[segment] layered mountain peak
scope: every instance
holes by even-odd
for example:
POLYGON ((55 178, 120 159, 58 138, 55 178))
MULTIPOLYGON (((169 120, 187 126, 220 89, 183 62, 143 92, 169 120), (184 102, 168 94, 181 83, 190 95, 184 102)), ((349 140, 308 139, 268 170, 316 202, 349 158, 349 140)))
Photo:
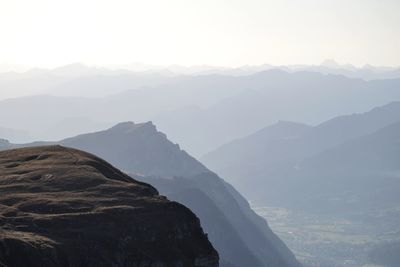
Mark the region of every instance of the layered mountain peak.
POLYGON ((0 266, 49 266, 53 267, 70 266, 157 266, 170 267, 175 266, 218 267, 218 255, 201 229, 199 220, 189 209, 175 202, 170 201, 159 195, 156 189, 149 185, 135 180, 118 170, 102 159, 85 152, 60 146, 47 146, 0 151, 0 266))
POLYGON ((134 131, 138 129, 146 129, 152 131, 157 131, 156 127, 155 126, 151 121, 143 123, 135 123, 131 121, 125 121, 127 122, 122 122, 117 124, 109 129, 110 130, 118 132, 124 132, 128 133, 134 131))
POLYGON ((111 163, 116 164, 126 172, 150 175, 163 176, 190 176, 209 171, 204 166, 189 155, 176 144, 169 141, 164 133, 159 132, 151 121, 144 123, 122 122, 107 130, 78 136, 60 141, 60 143, 66 146, 77 148, 92 152, 99 156, 107 158, 111 163))

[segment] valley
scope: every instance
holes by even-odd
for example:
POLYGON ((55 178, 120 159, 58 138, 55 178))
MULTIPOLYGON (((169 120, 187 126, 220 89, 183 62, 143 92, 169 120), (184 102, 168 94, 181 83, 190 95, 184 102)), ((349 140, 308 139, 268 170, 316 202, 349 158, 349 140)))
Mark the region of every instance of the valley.
POLYGON ((374 211, 367 214, 346 214, 346 216, 326 216, 324 217, 304 212, 296 211, 279 207, 252 207, 256 212, 267 220, 271 228, 288 246, 294 253, 297 259, 306 267, 357 267, 388 266, 386 265, 380 265, 371 255, 375 249, 385 244, 396 243, 400 241, 400 226, 398 223, 400 220, 400 207, 396 209, 383 210, 379 212, 374 211))

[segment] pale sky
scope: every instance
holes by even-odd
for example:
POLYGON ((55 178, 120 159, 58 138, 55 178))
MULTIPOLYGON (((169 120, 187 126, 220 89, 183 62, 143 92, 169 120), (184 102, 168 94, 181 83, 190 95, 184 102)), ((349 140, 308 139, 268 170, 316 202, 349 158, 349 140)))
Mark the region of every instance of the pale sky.
POLYGON ((396 66, 400 66, 400 0, 394 0, 194 0, 0 0, 0 64, 4 62, 49 67, 78 62, 97 65, 112 64, 125 64, 135 62, 160 65, 178 64, 183 65, 198 65, 203 64, 225 66, 253 65, 267 63, 277 65, 300 64, 318 64, 325 59, 331 58, 343 63, 349 63, 361 66, 365 64, 396 66))

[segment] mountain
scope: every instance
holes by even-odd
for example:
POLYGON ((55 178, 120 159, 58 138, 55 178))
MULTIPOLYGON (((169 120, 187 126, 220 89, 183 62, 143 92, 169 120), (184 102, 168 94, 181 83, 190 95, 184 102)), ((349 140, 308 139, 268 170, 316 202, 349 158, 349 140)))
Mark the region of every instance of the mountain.
POLYGON ((0 238, 0 266, 157 266, 218 266, 218 255, 201 229, 199 220, 189 209, 158 194, 157 190, 149 185, 135 180, 118 170, 102 159, 85 152, 59 146, 47 146, 43 147, 25 148, 0 152, 0 223, 1 227, 0 238))
POLYGON ((371 134, 352 139, 303 160, 296 167, 296 171, 290 170, 286 177, 292 176, 296 180, 293 187, 297 187, 297 192, 293 193, 297 200, 303 199, 299 204, 318 209, 329 209, 333 211, 367 211, 397 208, 400 203, 398 191, 400 187, 400 121, 378 130, 371 134))
POLYGON ((161 84, 168 83, 173 78, 157 73, 136 72, 131 72, 123 70, 112 70, 93 68, 87 68, 79 71, 79 69, 75 70, 63 69, 64 70, 57 69, 52 71, 52 75, 58 80, 64 79, 53 86, 47 88, 43 91, 41 93, 59 96, 68 96, 72 97, 76 96, 87 97, 103 97, 123 92, 129 90, 134 90, 149 87, 157 86, 161 84), (67 70, 68 75, 64 74, 67 70), (68 73, 70 70, 72 73, 68 73), (66 76, 69 79, 65 79, 66 76))
POLYGON ((372 80, 385 79, 396 79, 400 78, 400 68, 390 67, 381 67, 366 65, 361 68, 355 67, 352 65, 341 65, 334 61, 330 60, 326 60, 320 65, 297 65, 280 68, 291 72, 298 71, 310 71, 325 74, 342 75, 351 78, 363 79, 368 81, 372 80))
POLYGON ((137 89, 146 86, 154 86, 168 81, 169 77, 157 73, 143 72, 134 72, 120 69, 115 70, 99 67, 92 67, 79 63, 75 63, 52 69, 31 69, 28 71, 19 73, 15 72, 10 72, 0 73, 0 84, 3 90, 0 98, 4 99, 9 98, 41 94, 48 94, 60 96, 73 96, 100 97, 116 93, 130 89, 137 89))
MULTIPOLYGON (((261 203, 280 204, 291 198, 281 198, 280 195, 295 191, 291 194, 293 202, 304 200, 295 198, 297 192, 308 192, 307 187, 317 190, 319 183, 339 184, 345 186, 349 184, 343 180, 355 173, 373 176, 377 171, 394 171, 398 164, 394 161, 397 157, 396 153, 396 123, 400 121, 400 102, 394 102, 365 113, 338 117, 313 127, 300 126, 294 123, 287 123, 284 128, 281 123, 265 128, 256 133, 225 145, 202 158, 202 162, 222 176, 227 178, 250 198, 261 203), (391 170, 384 169, 385 164, 394 164, 391 170), (281 129, 277 136, 273 136, 274 129, 281 129), (341 182, 332 180, 340 177, 344 178, 341 182)), ((313 195, 304 193, 308 197, 313 195)))
MULTIPOLYGON (((297 262, 292 254, 272 232, 265 221, 259 222, 260 218, 248 206, 239 204, 237 199, 242 199, 238 192, 229 189, 228 185, 216 175, 212 173, 196 160, 167 139, 166 135, 157 131, 154 125, 150 122, 142 124, 135 124, 131 122, 119 124, 105 131, 79 136, 59 141, 64 145, 85 150, 105 158, 126 172, 141 174, 147 176, 160 176, 170 181, 171 177, 179 177, 192 182, 191 188, 197 189, 213 202, 221 217, 226 219, 220 222, 213 216, 205 216, 201 213, 197 214, 202 222, 205 229, 220 255, 222 263, 226 262, 235 266, 298 266, 297 262), (229 238, 237 238, 237 243, 228 242, 229 238), (217 227, 218 231, 214 231, 206 226, 217 227)), ((172 188, 176 188, 173 192, 159 188, 160 192, 168 196, 181 201, 185 199, 184 203, 199 205, 192 195, 185 190, 178 190, 183 186, 178 182, 174 182, 172 188)), ((212 209, 205 205, 209 202, 205 201, 201 208, 208 211, 212 209)), ((192 209, 192 205, 187 206, 192 209)))
MULTIPOLYGON (((206 194, 204 188, 210 187, 197 177, 192 179, 176 177, 168 179, 157 177, 132 176, 138 180, 145 181, 151 184, 170 199, 178 202, 190 208, 201 220, 202 226, 206 231, 211 242, 217 248, 221 258, 220 266, 264 266, 261 261, 257 259, 243 241, 241 237, 229 221, 229 218, 222 213, 220 208, 216 203, 212 194, 206 194)), ((274 254, 273 249, 265 253, 274 254)), ((271 255, 272 260, 276 255, 271 255)), ((213 186, 213 181, 210 185, 213 186)))
POLYGON ((283 149, 281 144, 291 143, 299 137, 303 135, 313 127, 303 124, 286 121, 280 121, 277 123, 266 127, 246 137, 232 141, 209 153, 200 159, 209 167, 219 173, 233 180, 242 174, 242 170, 252 169, 254 167, 256 168, 265 163, 278 162, 283 158, 290 157, 288 149, 283 149), (233 168, 236 174, 231 173, 233 168), (225 173, 229 171, 229 175, 225 173))
POLYGON ((156 187, 169 198, 179 202, 187 206, 201 218, 203 228, 207 231, 210 240, 220 253, 222 266, 300 266, 295 260, 281 240, 272 232, 264 220, 253 212, 248 203, 233 187, 228 184, 214 174, 210 173, 206 173, 188 178, 176 177, 169 179, 154 177, 149 177, 135 178, 142 181, 146 181, 156 187), (258 257, 251 256, 253 254, 258 257))
POLYGON ((210 153, 201 159, 205 165, 232 184, 250 200, 256 211, 268 219, 272 228, 285 242, 305 266, 398 266, 398 245, 390 246, 386 244, 396 244, 400 238, 398 224, 400 217, 400 198, 398 193, 400 186, 400 102, 394 102, 363 113, 337 117, 312 127, 290 122, 280 122, 262 129, 255 133, 227 144, 210 153))
MULTIPOLYGON (((289 72, 275 69, 241 76, 234 76, 213 74, 192 76, 186 75, 167 77, 149 73, 109 74, 87 74, 77 77, 52 73, 48 75, 38 74, 24 81, 26 88, 31 89, 37 86, 43 89, 39 92, 54 95, 40 95, 10 99, 0 101, 0 126, 9 128, 26 130, 36 139, 57 140, 71 135, 60 136, 64 131, 57 131, 56 125, 71 118, 82 118, 106 126, 122 121, 153 121, 161 131, 168 133, 169 139, 183 146, 191 155, 199 157, 232 140, 254 133, 263 125, 269 125, 279 120, 294 121, 310 125, 318 124, 330 118, 345 114, 360 112, 400 99, 399 83, 400 79, 366 81, 361 79, 352 79, 344 76, 305 71, 289 72)), ((20 80, 1 80, 0 76, 0 87, 13 92, 20 80)), ((70 127, 69 134, 81 133, 81 127, 70 127)))
MULTIPOLYGON (((200 219, 204 230, 219 253, 221 261, 221 266, 277 266, 282 267, 300 266, 293 255, 284 244, 270 229, 266 221, 254 213, 245 199, 229 185, 176 145, 169 141, 164 133, 159 132, 151 122, 139 124, 125 122, 104 131, 81 135, 63 140, 57 143, 67 146, 82 149, 104 158, 114 165, 138 179, 151 184, 168 197, 183 203, 193 210, 200 219)), ((35 143, 29 145, 37 145, 43 143, 35 143)))
POLYGON ((165 134, 158 132, 152 122, 137 124, 130 122, 124 122, 116 125, 108 130, 92 133, 80 135, 60 141, 61 145, 78 148, 95 154, 105 158, 126 172, 149 175, 165 176, 169 177, 176 176, 189 176, 209 171, 204 166, 184 151, 180 149, 179 145, 169 142, 165 134))
POLYGON ((215 84, 211 87, 214 91, 229 86, 233 90, 223 98, 209 105, 193 109, 181 108, 163 113, 152 119, 163 132, 169 133, 170 139, 186 147, 189 152, 195 156, 201 156, 230 141, 257 131, 261 125, 269 125, 279 120, 294 121, 314 125, 333 117, 345 114, 364 111, 387 103, 391 101, 400 100, 400 95, 397 84, 400 80, 393 80, 367 81, 356 79, 350 79, 343 76, 331 75, 324 75, 313 72, 298 72, 292 73, 276 70, 271 70, 251 75, 234 78, 235 84, 231 86, 226 84, 215 84))

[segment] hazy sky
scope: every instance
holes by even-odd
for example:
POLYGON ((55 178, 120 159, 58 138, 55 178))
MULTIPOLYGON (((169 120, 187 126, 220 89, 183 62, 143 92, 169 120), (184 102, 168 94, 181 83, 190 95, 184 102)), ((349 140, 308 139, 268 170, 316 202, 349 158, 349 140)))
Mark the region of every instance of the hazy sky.
POLYGON ((121 64, 135 62, 164 65, 169 64, 195 65, 200 64, 231 66, 268 63, 273 64, 293 64, 298 63, 317 64, 327 58, 333 58, 342 63, 400 66, 400 0, 394 0, 190 0, 0 0, 0 63, 4 62, 33 65, 48 67, 76 62, 83 62, 89 64, 121 64))

